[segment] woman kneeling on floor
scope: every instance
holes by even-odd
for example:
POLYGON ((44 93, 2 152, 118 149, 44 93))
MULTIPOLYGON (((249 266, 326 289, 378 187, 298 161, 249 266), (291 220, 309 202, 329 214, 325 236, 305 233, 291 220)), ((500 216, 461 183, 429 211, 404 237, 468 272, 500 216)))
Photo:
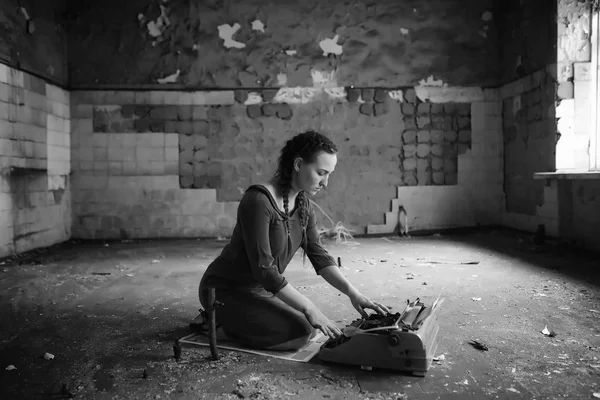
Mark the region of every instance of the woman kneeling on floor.
POLYGON ((216 298, 222 305, 216 309, 216 320, 228 337, 246 347, 267 350, 296 350, 307 344, 316 332, 315 327, 333 339, 341 335, 341 330, 329 319, 307 298, 298 292, 282 274, 298 249, 302 247, 317 273, 335 288, 348 296, 353 306, 363 317, 367 316, 364 309, 371 309, 382 314, 390 312, 386 307, 362 295, 341 273, 335 261, 320 244, 314 208, 306 195, 314 195, 327 185, 330 175, 334 171, 337 161, 337 149, 334 143, 322 134, 312 131, 307 131, 288 140, 281 151, 276 172, 270 182, 249 186, 239 204, 236 224, 230 240, 221 253, 208 267, 201 280, 199 287, 200 303, 208 310, 208 288, 215 288, 216 298))

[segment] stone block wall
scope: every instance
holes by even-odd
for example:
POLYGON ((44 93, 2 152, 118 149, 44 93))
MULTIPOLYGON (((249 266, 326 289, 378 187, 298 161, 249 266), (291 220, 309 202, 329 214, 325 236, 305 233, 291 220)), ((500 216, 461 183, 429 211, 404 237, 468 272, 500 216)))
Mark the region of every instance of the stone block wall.
MULTIPOLYGON (((402 206, 406 212, 409 232, 497 224, 501 223, 501 213, 503 202, 502 188, 503 178, 502 168, 503 164, 501 104, 497 90, 492 89, 484 90, 477 88, 417 88, 417 96, 432 110, 443 110, 444 120, 454 128, 444 131, 442 138, 437 138, 431 149, 437 144, 450 149, 453 159, 435 156, 426 168, 433 181, 443 172, 446 185, 426 185, 427 180, 418 182, 417 186, 402 185, 397 188, 394 198, 388 201, 383 224, 368 224, 367 233, 372 234, 394 233, 397 228, 399 207, 402 206), (455 114, 451 120, 447 119, 448 114, 455 114)), ((433 140, 439 134, 437 129, 433 129, 428 133, 433 140)))
POLYGON ((70 124, 69 93, 60 88, 49 84, 36 77, 0 63, 0 227, 0 257, 54 244, 69 239, 71 229, 70 168, 70 124))
POLYGON ((438 103, 418 97, 419 87, 389 91, 384 89, 316 88, 312 87, 257 91, 178 92, 174 91, 131 92, 125 91, 76 91, 72 93, 72 156, 74 175, 74 236, 79 237, 135 237, 218 236, 230 234, 235 222, 237 203, 249 185, 266 181, 274 171, 279 151, 287 139, 309 128, 325 132, 337 145, 340 151, 338 165, 327 190, 314 199, 332 218, 361 233, 365 232, 367 225, 384 219, 381 212, 396 195, 398 186, 450 186, 458 184, 458 158, 471 150, 471 105, 463 99, 438 103))
POLYGON ((551 66, 504 86, 499 91, 503 101, 504 153, 504 162, 506 208, 506 212, 530 215, 535 215, 537 206, 543 204, 544 183, 534 180, 534 173, 542 171, 553 171, 555 165, 554 156, 557 138, 556 133, 556 112, 555 108, 556 88, 556 66, 551 66))
POLYGON ((193 105, 227 102, 220 94, 202 93, 136 92, 119 91, 115 92, 72 92, 72 121, 73 211, 73 237, 110 239, 123 238, 196 237, 209 237, 229 235, 235 223, 237 203, 216 201, 216 189, 182 189, 180 185, 179 168, 179 129, 191 124, 193 105), (179 128, 171 127, 174 122, 179 128))
POLYGON ((471 148, 471 105, 467 103, 433 103, 419 101, 413 89, 406 92, 405 101, 401 106, 404 128, 402 135, 402 163, 400 168, 402 175, 402 183, 407 186, 426 185, 457 185, 457 172, 458 156, 463 154, 471 148))
POLYGON ((565 172, 580 172, 589 170, 589 146, 591 135, 596 134, 590 125, 591 110, 590 97, 591 93, 590 60, 591 54, 589 24, 591 13, 589 4, 572 0, 558 0, 558 9, 556 63, 550 61, 546 68, 499 88, 504 102, 505 176, 506 207, 503 216, 503 225, 531 232, 535 231, 539 225, 544 225, 547 234, 574 241, 580 246, 597 250, 600 246, 600 237, 595 232, 599 223, 600 207, 597 181, 569 175, 533 179, 534 172, 553 172, 557 170, 565 172))
POLYGON ((556 111, 555 102, 557 90, 557 65, 551 65, 544 69, 503 86, 498 90, 503 101, 504 147, 504 186, 505 204, 503 216, 504 225, 527 231, 535 231, 538 225, 543 224, 550 235, 558 235, 558 186, 534 178, 535 172, 555 171, 555 152, 557 137, 556 111))

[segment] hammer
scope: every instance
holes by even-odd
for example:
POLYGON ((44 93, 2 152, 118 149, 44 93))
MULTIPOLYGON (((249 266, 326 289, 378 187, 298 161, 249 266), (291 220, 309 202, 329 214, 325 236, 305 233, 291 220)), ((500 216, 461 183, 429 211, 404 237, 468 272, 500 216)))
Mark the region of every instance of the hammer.
POLYGON ((209 333, 208 331, 210 349, 213 360, 219 360, 219 356, 216 337, 216 315, 215 310, 223 304, 217 301, 216 302, 215 288, 208 288, 208 305, 207 309, 209 326, 209 333))

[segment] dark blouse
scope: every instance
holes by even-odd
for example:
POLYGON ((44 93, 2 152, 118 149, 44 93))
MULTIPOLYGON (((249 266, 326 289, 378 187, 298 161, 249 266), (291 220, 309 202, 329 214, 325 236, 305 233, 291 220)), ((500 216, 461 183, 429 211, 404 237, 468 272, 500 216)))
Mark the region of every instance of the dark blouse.
MULTIPOLYGON (((290 236, 286 233, 285 215, 278 207, 276 202, 268 189, 261 185, 253 185, 248 188, 240 202, 237 213, 237 222, 232 234, 231 240, 216 259, 209 265, 202 279, 202 286, 220 288, 248 288, 263 287, 274 295, 289 283, 282 274, 300 246, 302 239, 299 211, 295 204, 289 220, 290 236)), ((308 210, 309 214, 307 229, 307 255, 317 273, 324 268, 336 265, 335 261, 320 244, 314 208, 311 203, 308 210)))

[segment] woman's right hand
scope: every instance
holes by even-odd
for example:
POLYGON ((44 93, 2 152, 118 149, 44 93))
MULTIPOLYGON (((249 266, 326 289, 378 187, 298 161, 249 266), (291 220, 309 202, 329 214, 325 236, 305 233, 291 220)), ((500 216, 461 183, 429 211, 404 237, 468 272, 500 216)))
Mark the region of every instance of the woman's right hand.
POLYGON ((313 307, 305 312, 305 315, 309 323, 315 328, 321 330, 324 334, 333 339, 334 339, 342 335, 342 331, 330 320, 316 307, 313 307))

